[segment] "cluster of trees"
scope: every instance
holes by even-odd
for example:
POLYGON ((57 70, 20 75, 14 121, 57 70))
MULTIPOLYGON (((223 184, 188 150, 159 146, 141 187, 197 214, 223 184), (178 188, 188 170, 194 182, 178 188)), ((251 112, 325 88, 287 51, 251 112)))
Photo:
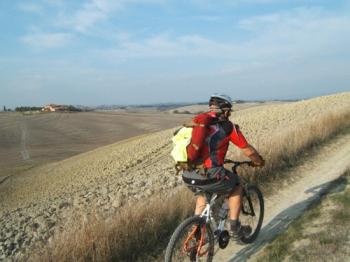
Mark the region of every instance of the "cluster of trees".
POLYGON ((43 108, 41 107, 36 107, 24 106, 20 106, 22 107, 16 107, 15 110, 17 112, 34 111, 39 111, 43 108))
POLYGON ((12 110, 13 109, 7 108, 5 107, 7 106, 3 106, 3 111, 6 112, 11 112, 12 110))
POLYGON ((83 110, 79 108, 75 107, 71 105, 70 105, 66 107, 67 109, 65 110, 72 112, 82 112, 83 110))

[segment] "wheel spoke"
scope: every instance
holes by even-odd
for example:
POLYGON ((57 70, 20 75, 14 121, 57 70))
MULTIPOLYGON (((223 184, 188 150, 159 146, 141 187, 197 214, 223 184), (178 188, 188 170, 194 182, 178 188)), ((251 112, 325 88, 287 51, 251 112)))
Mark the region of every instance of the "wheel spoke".
POLYGON ((184 221, 177 229, 174 233, 170 241, 166 251, 166 261, 211 261, 212 259, 214 248, 214 237, 209 225, 205 225, 205 221, 198 217, 194 217, 184 221))

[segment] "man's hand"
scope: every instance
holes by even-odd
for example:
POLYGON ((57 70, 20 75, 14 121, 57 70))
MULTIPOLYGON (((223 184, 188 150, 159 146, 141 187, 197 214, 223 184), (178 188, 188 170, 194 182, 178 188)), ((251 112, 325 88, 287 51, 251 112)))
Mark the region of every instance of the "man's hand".
POLYGON ((250 145, 247 146, 247 147, 243 149, 243 153, 252 160, 252 162, 251 166, 256 167, 263 167, 265 165, 265 161, 260 155, 255 148, 250 145))
POLYGON ((263 167, 265 165, 265 161, 260 155, 261 161, 257 162, 253 161, 251 162, 250 166, 255 167, 263 167))

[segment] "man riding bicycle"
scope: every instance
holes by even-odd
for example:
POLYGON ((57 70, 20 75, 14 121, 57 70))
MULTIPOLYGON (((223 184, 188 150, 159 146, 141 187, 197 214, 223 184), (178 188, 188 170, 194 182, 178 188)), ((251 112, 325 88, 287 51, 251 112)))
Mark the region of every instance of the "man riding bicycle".
MULTIPOLYGON (((232 109, 232 101, 229 96, 221 94, 215 94, 210 97, 209 106, 210 111, 198 115, 192 120, 193 128, 191 141, 187 148, 187 153, 190 166, 194 167, 184 171, 182 177, 184 181, 188 186, 196 188, 200 192, 201 190, 228 195, 229 218, 231 235, 237 239, 250 231, 250 227, 241 225, 239 219, 239 215, 241 207, 241 201, 242 187, 240 184, 238 175, 224 168, 224 161, 230 141, 242 150, 245 156, 251 159, 254 166, 262 167, 265 162, 255 148, 248 143, 238 126, 233 124, 229 119, 232 109)), ((196 202, 195 214, 200 216, 206 204, 206 198, 199 193, 196 202)))

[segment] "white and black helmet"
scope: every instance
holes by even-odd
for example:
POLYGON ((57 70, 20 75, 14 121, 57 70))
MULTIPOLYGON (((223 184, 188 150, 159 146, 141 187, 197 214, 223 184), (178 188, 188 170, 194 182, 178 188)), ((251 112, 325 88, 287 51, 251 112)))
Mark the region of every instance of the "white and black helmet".
POLYGON ((223 94, 213 94, 210 98, 209 102, 209 106, 214 105, 218 106, 220 109, 225 110, 231 110, 232 108, 232 100, 230 96, 223 94))

